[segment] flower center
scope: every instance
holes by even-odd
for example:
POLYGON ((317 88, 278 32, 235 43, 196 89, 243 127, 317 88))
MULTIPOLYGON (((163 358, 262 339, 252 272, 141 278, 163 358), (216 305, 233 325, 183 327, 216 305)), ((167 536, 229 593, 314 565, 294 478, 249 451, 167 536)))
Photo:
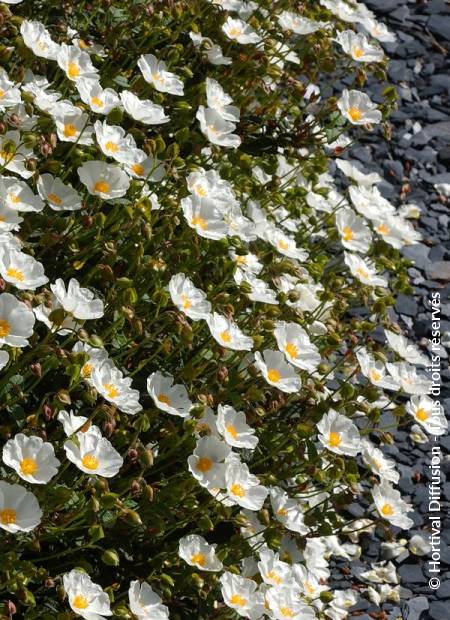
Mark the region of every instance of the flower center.
POLYGON ((82 594, 77 594, 72 600, 72 607, 74 607, 78 609, 85 609, 87 608, 89 603, 88 602, 85 596, 81 595, 82 594))
POLYGON ((385 516, 392 516, 394 513, 393 507, 388 503, 386 503, 382 506, 381 511, 381 513, 385 516))
POLYGON ((267 578, 271 580, 277 584, 278 586, 281 582, 282 584, 282 578, 274 571, 272 570, 267 573, 267 578))
POLYGON ((188 309, 190 308, 192 304, 188 297, 186 295, 182 294, 181 297, 182 303, 183 301, 182 306, 184 309, 188 309))
POLYGON ((24 281, 25 277, 22 271, 13 267, 9 267, 6 271, 6 275, 10 278, 16 280, 20 282, 24 281))
POLYGON ((84 378, 86 378, 90 377, 92 370, 93 366, 89 363, 85 363, 82 368, 81 370, 81 374, 82 374, 84 378))
POLYGON ((75 78, 79 76, 80 74, 80 69, 78 65, 74 62, 69 62, 67 70, 68 76, 71 78, 75 78))
POLYGON ((14 524, 16 523, 16 511, 13 509, 6 508, 1 510, 0 511, 0 522, 5 525, 14 524))
POLYGON ((66 138, 67 137, 72 137, 76 135, 77 134, 77 130, 75 126, 73 124, 69 123, 67 124, 66 125, 65 123, 63 132, 66 138))
POLYGON ((111 141, 106 142, 105 147, 106 150, 111 152, 115 153, 119 151, 119 146, 118 148, 117 144, 110 140, 111 141))
POLYGON ((297 346, 293 343, 287 342, 284 348, 286 353, 292 358, 296 358, 298 355, 299 351, 297 346))
POLYGON ((342 443, 342 439, 340 433, 336 432, 330 432, 328 442, 330 447, 338 447, 342 443))
POLYGON ((228 424, 227 426, 226 424, 225 430, 230 434, 233 439, 236 439, 238 435, 238 434, 234 425, 232 424, 228 424))
POLYGON ((38 467, 37 462, 32 458, 24 458, 20 463, 20 469, 22 473, 28 475, 32 475, 37 471, 38 467))
POLYGON ((166 394, 162 393, 157 396, 159 401, 169 406, 171 405, 171 399, 166 394))
POLYGON ((281 607, 280 610, 282 616, 287 618, 291 618, 294 617, 295 614, 293 610, 288 607, 281 607))
POLYGON ((212 468, 213 464, 213 460, 207 457, 200 457, 197 462, 196 466, 196 470, 197 469, 203 473, 206 473, 212 468))
POLYGON ((204 197, 208 194, 207 193, 204 187, 199 184, 197 184, 194 188, 195 193, 200 197, 204 197))
POLYGON ((244 489, 241 485, 237 483, 233 483, 230 487, 230 490, 232 494, 237 496, 241 498, 246 496, 246 494, 244 489))
POLYGON ((374 369, 373 368, 370 372, 370 377, 372 381, 377 382, 381 380, 381 373, 378 371, 374 369))
POLYGON ((7 197, 11 203, 12 202, 13 204, 17 204, 21 202, 21 201, 20 197, 14 194, 8 194, 7 197))
POLYGON ((192 225, 200 227, 202 230, 206 230, 207 228, 207 223, 204 219, 199 216, 196 216, 192 218, 192 225))
POLYGON ((277 245, 280 250, 287 250, 288 248, 288 243, 282 240, 278 241, 277 245))
POLYGON ((140 176, 143 176, 145 173, 144 167, 141 164, 137 163, 136 163, 131 166, 132 171, 136 174, 140 176))
POLYGON ((92 105, 93 105, 99 108, 103 108, 104 106, 104 105, 103 101, 99 98, 95 96, 92 96, 90 100, 92 105))
POLYGON ((63 204, 63 200, 56 194, 52 193, 49 193, 47 197, 49 201, 58 206, 59 206, 63 204))
POLYGON ((349 241, 353 239, 354 235, 353 231, 349 226, 345 226, 343 229, 342 234, 343 238, 345 241, 349 241))
POLYGON ((277 370, 273 368, 269 368, 267 372, 267 376, 270 382, 277 383, 281 378, 281 373, 277 370))
POLYGON ((279 516, 286 517, 288 515, 288 511, 287 510, 283 508, 279 508, 276 514, 279 516))
POLYGON ((107 384, 103 384, 103 386, 107 393, 108 397, 112 399, 118 397, 120 392, 119 391, 115 385, 111 383, 105 383, 107 384))
POLYGON ((378 233, 382 235, 386 235, 389 234, 390 230, 390 229, 386 224, 382 223, 376 229, 378 233))
POLYGON ((231 27, 233 28, 229 29, 228 33, 230 37, 237 37, 241 35, 242 34, 242 30, 240 28, 236 27, 231 27))
POLYGON ((3 319, 0 319, 0 338, 3 338, 9 335, 11 329, 10 325, 8 321, 3 319))
POLYGON ((225 330, 220 333, 220 337, 224 342, 229 343, 231 340, 231 336, 229 330, 225 330))
POLYGON ((195 564, 197 564, 203 567, 206 563, 206 559, 205 555, 199 552, 200 553, 196 553, 191 556, 191 561, 195 564))
POLYGON ((356 269, 356 272, 361 278, 366 279, 370 276, 369 275, 368 271, 361 267, 360 267, 356 269))
POLYGON ((353 50, 353 56, 356 58, 360 58, 364 55, 364 51, 359 47, 354 47, 353 50))
POLYGON ((98 467, 99 463, 98 459, 94 456, 89 454, 87 454, 82 457, 82 463, 84 467, 90 470, 96 470, 98 467))
POLYGON ((0 89, 0 99, 3 99, 6 93, 3 89, 0 89))
POLYGON ((429 416, 428 412, 424 409, 423 408, 419 408, 416 412, 416 417, 418 420, 423 422, 427 420, 429 416))
POLYGON ((362 114, 360 110, 355 106, 353 106, 348 109, 348 114, 353 121, 357 121, 361 120, 362 116, 362 114))
POLYGON ((234 605, 241 607, 245 606, 247 602, 247 600, 239 594, 235 594, 231 596, 230 601, 231 604, 234 605))
POLYGON ((94 186, 94 191, 100 193, 107 193, 110 189, 110 185, 105 181, 97 181, 94 186))

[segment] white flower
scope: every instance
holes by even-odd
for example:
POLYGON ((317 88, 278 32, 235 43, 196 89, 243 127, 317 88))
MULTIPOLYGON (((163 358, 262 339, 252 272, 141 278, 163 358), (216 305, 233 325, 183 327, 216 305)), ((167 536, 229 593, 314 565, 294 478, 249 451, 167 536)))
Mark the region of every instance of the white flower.
POLYGON ((70 439, 64 443, 64 448, 67 458, 73 463, 82 471, 91 475, 95 474, 100 476, 109 478, 115 476, 119 471, 123 463, 123 459, 120 454, 116 451, 108 439, 102 436, 100 430, 95 426, 91 426, 84 432, 76 432, 77 443, 70 439))
POLYGON ((377 509, 380 515, 394 525, 403 529, 410 529, 413 525, 413 520, 406 516, 407 513, 413 511, 413 507, 402 500, 400 492, 394 489, 388 482, 384 480, 379 485, 375 485, 371 492, 377 509))
POLYGON ((81 181, 86 187, 90 194, 98 196, 106 200, 117 198, 124 196, 129 188, 130 182, 128 175, 119 168, 119 166, 112 164, 108 164, 102 161, 89 161, 83 163, 78 169, 78 174, 81 181))
POLYGON ((342 49, 356 61, 361 62, 379 62, 383 60, 384 55, 383 51, 379 46, 370 44, 366 37, 362 34, 358 34, 349 29, 338 33, 336 40, 341 45, 342 49))
POLYGON ((222 595, 225 603, 228 607, 234 610, 241 616, 254 620, 258 620, 265 612, 263 596, 257 589, 257 585, 255 581, 225 571, 220 578, 222 595))
POLYGON ((20 27, 20 31, 25 45, 37 56, 55 61, 59 50, 59 45, 51 39, 51 37, 48 31, 40 21, 33 21, 23 20, 20 27))
POLYGON ((408 341, 404 336, 385 329, 386 338, 391 348, 401 357, 411 364, 427 366, 429 361, 426 355, 422 354, 416 345, 408 341))
MULTIPOLYGON (((0 234, 4 234, 14 230, 18 230, 20 227, 20 223, 23 222, 23 218, 19 216, 17 211, 10 208, 6 205, 6 201, 0 197, 0 234)), ((0 192, 2 192, 4 185, 0 179, 0 192)))
POLYGON ((261 509, 268 494, 268 489, 260 484, 259 478, 251 474, 247 465, 238 461, 237 459, 232 459, 226 464, 225 475, 225 484, 228 496, 237 504, 241 507, 256 511, 261 509))
POLYGON ((299 391, 301 387, 301 381, 292 366, 286 362, 283 353, 267 349, 262 352, 255 352, 255 366, 259 369, 267 383, 286 393, 293 393, 299 391))
POLYGON ((211 304, 207 299, 205 294, 202 290, 195 287, 190 278, 186 277, 184 273, 173 275, 169 283, 169 291, 173 302, 177 307, 180 310, 190 318, 194 320, 205 319, 208 317, 211 311, 211 304))
POLYGON ((76 83, 76 87, 80 95, 82 101, 88 105, 93 112, 104 115, 108 114, 115 108, 120 108, 120 102, 119 95, 111 88, 103 89, 100 83, 97 79, 86 78, 82 77, 76 83))
POLYGON ((224 120, 235 122, 239 122, 240 114, 239 109, 231 104, 233 99, 226 93, 218 82, 211 78, 206 78, 206 87, 207 103, 208 107, 217 111, 224 120))
POLYGON ((255 44, 261 42, 261 37, 247 23, 240 19, 235 19, 229 16, 224 24, 223 23, 222 29, 229 39, 242 44, 255 44))
POLYGON ((188 466, 190 471, 202 486, 213 488, 225 488, 225 467, 224 462, 231 452, 231 448, 223 441, 213 436, 208 436, 199 439, 192 455, 188 457, 188 466))
POLYGON ((426 395, 420 396, 413 396, 407 404, 406 409, 407 413, 413 416, 416 421, 429 433, 436 436, 444 435, 448 428, 448 422, 445 415, 443 407, 439 401, 433 399, 426 395))
POLYGON ((206 320, 212 336, 223 347, 238 351, 243 350, 250 351, 253 347, 253 339, 250 337, 245 335, 239 328, 236 323, 224 316, 214 312, 208 316, 206 320))
POLYGON ((68 412, 65 410, 61 410, 58 414, 57 419, 63 426, 64 431, 67 436, 71 436, 79 430, 88 422, 88 418, 83 416, 78 416, 73 413, 73 411, 68 412))
POLYGON ((318 438, 322 445, 332 452, 342 455, 355 456, 360 450, 360 437, 358 429, 353 422, 345 416, 340 414, 334 410, 331 410, 324 415, 317 425, 317 428, 320 433, 318 438))
POLYGON ((160 596, 156 594, 148 583, 135 580, 130 583, 129 591, 130 611, 140 620, 169 620, 169 612, 167 607, 163 605, 160 596))
POLYGON ((309 528, 305 525, 304 520, 302 506, 297 500, 290 498, 285 491, 278 487, 272 487, 270 490, 270 500, 273 512, 277 520, 283 524, 288 530, 297 532, 303 535, 309 532, 309 528))
POLYGON ((222 570, 223 566, 221 561, 216 556, 215 551, 216 545, 211 545, 202 537, 198 535, 188 535, 180 539, 178 552, 180 557, 189 565, 194 566, 201 570, 214 572, 222 570))
POLYGON ((15 173, 25 179, 29 178, 34 174, 34 170, 28 170, 26 166, 27 160, 34 156, 32 149, 27 147, 23 144, 20 132, 16 130, 12 130, 0 135, 0 165, 4 167, 7 170, 15 173), (7 150, 5 149, 6 143, 8 143, 8 147, 7 150), (13 145, 11 149, 11 144, 13 145))
POLYGON ((36 196, 25 182, 13 177, 8 177, 4 176, 2 178, 6 194, 5 199, 5 205, 9 208, 17 211, 30 212, 40 212, 44 209, 44 204, 40 198, 36 196))
POLYGON ((32 257, 18 250, 10 248, 6 246, 0 246, 0 273, 3 279, 22 290, 34 290, 48 282, 48 278, 45 276, 43 265, 32 257))
POLYGON ((391 390, 399 390, 399 383, 387 374, 386 368, 383 362, 379 361, 375 361, 365 348, 362 347, 355 353, 362 373, 365 377, 369 379, 372 384, 378 387, 391 390))
POLYGON ((47 202, 51 209, 57 211, 72 210, 80 210, 83 206, 79 194, 69 185, 64 184, 59 178, 55 177, 48 173, 40 174, 37 184, 39 194, 42 199, 47 202))
POLYGON ((50 285, 51 290, 65 311, 71 313, 75 318, 80 320, 95 319, 103 317, 104 313, 104 308, 103 301, 95 297, 93 292, 86 288, 81 288, 79 282, 74 278, 70 279, 67 290, 63 280, 60 277, 55 283, 50 285))
POLYGON ((57 53, 56 59, 58 64, 65 73, 68 79, 75 82, 81 78, 88 78, 98 80, 97 71, 91 61, 89 54, 72 45, 69 45, 62 43, 57 53))
POLYGON ((21 103, 21 95, 20 90, 15 83, 9 80, 8 75, 5 70, 0 70, 0 111, 4 112, 8 108, 12 108, 17 105, 21 103))
POLYGON ((410 540, 408 544, 409 550, 415 555, 419 556, 423 556, 427 555, 431 552, 432 548, 429 542, 419 534, 415 534, 410 540))
POLYGON ((151 374, 147 380, 147 389, 155 404, 159 409, 166 412, 183 418, 188 417, 193 406, 185 386, 178 384, 174 384, 174 378, 169 374, 164 374, 158 371, 151 374))
POLYGON ((154 86, 158 91, 172 94, 178 96, 183 96, 184 92, 183 82, 174 73, 167 71, 165 61, 160 61, 152 54, 147 54, 145 55, 141 55, 137 64, 145 80, 154 86))
POLYGON ((228 232, 228 224, 224 221, 222 213, 220 213, 216 205, 211 201, 203 199, 195 195, 192 195, 181 199, 181 206, 185 217, 189 226, 195 230, 197 234, 204 238, 218 240, 226 237, 228 232))
POLYGON ((0 370, 1 370, 8 364, 9 360, 9 355, 6 351, 0 350, 0 370))
POLYGON ((100 620, 105 616, 111 616, 110 601, 108 596, 98 584, 93 583, 88 574, 78 570, 73 570, 69 573, 64 574, 63 579, 64 590, 66 591, 71 609, 78 615, 88 620, 100 620))
POLYGON ((387 363, 386 368, 393 379, 406 394, 424 395, 429 393, 432 383, 424 374, 418 374, 416 367, 404 362, 400 362, 396 363, 387 363))
POLYGON ((58 309, 64 309, 56 297, 52 293, 50 301, 50 306, 46 306, 45 304, 40 304, 33 309, 36 319, 44 323, 50 330, 54 330, 58 335, 62 336, 70 334, 72 332, 77 330, 77 323, 73 316, 69 315, 65 316, 62 323, 55 323, 49 318, 52 312, 58 309))
POLYGON ((253 273, 257 275, 261 272, 263 268, 263 264, 259 261, 257 256, 253 253, 241 254, 238 255, 233 249, 229 250, 229 254, 231 258, 238 266, 242 271, 253 273))
POLYGON ((363 259, 355 254, 348 252, 344 252, 344 260, 353 276, 357 278, 366 286, 372 286, 387 287, 387 279, 384 277, 379 275, 371 262, 363 260, 363 259))
POLYGON ((305 330, 295 323, 291 322, 278 321, 275 325, 274 334, 280 351, 285 355, 286 359, 295 366, 311 373, 315 371, 320 363, 321 359, 320 355, 316 346, 311 343, 308 335, 305 330))
POLYGON ((349 208, 338 209, 336 216, 336 226, 341 237, 342 244, 345 248, 356 252, 360 252, 366 254, 372 242, 372 236, 369 228, 363 218, 359 217, 349 208))
POLYGON ((258 442, 258 438, 254 436, 255 430, 248 425, 246 421, 246 415, 242 412, 237 412, 233 407, 226 405, 218 405, 217 428, 218 431, 229 445, 238 448, 243 448, 254 449, 258 442))
POLYGON ((52 113, 55 123, 58 137, 61 141, 77 143, 83 145, 89 145, 93 144, 92 135, 92 126, 88 125, 89 119, 89 115, 76 106, 71 106, 67 108, 62 107, 60 112, 55 108, 52 113))
POLYGON ((358 212, 365 217, 371 220, 378 220, 382 217, 386 217, 395 213, 395 207, 380 194, 380 193, 377 187, 351 186, 349 189, 349 193, 353 204, 358 212))
POLYGON ((170 118, 166 116, 163 107, 154 103, 150 100, 142 100, 130 91, 121 91, 120 98, 125 110, 132 118, 147 125, 152 125, 163 124, 169 122, 170 118))
POLYGON ((38 436, 27 436, 19 432, 11 439, 6 442, 3 449, 3 459, 4 463, 15 470, 21 479, 34 484, 46 484, 57 473, 60 462, 55 456, 54 449, 51 443, 45 442, 38 436))
POLYGON ((110 360, 106 360, 99 366, 94 366, 91 376, 92 384, 103 397, 117 406, 120 411, 131 414, 135 414, 143 409, 139 402, 139 391, 135 389, 131 388, 131 378, 123 376, 122 372, 114 366, 110 360))
POLYGON ((312 33, 327 26, 327 22, 318 22, 288 11, 283 11, 277 18, 280 25, 283 30, 290 30, 296 34, 301 35, 307 35, 312 33))
POLYGON ((335 161, 337 167, 349 178, 355 181, 359 185, 370 189, 374 185, 380 183, 382 179, 380 175, 376 172, 370 173, 362 170, 353 163, 347 160, 337 158, 335 161))
POLYGON ((92 380, 92 373, 95 367, 100 367, 108 358, 108 352, 103 348, 95 348, 86 343, 78 342, 73 347, 73 353, 82 353, 87 354, 88 360, 83 363, 80 374, 90 385, 93 385, 92 380))
POLYGON ((32 337, 35 320, 33 313, 26 304, 20 301, 14 296, 8 293, 2 293, 0 296, 0 346, 4 344, 14 347, 23 347, 28 346, 28 338, 32 337))
POLYGON ((20 531, 28 532, 31 531, 39 525, 43 514, 38 502, 34 494, 28 491, 23 487, 17 484, 10 484, 4 481, 0 480, 0 528, 14 534, 20 531))
POLYGON ((395 34, 390 32, 387 27, 383 22, 379 22, 374 19, 367 17, 361 22, 363 26, 370 35, 381 42, 395 42, 396 38, 395 34))
POLYGON ((212 144, 232 148, 238 148, 241 143, 241 138, 237 135, 233 133, 236 128, 235 123, 224 119, 218 111, 214 109, 200 105, 196 114, 196 117, 200 123, 200 128, 202 132, 212 144))
POLYGON ((290 565, 280 560, 279 555, 264 545, 259 551, 260 560, 258 563, 258 568, 264 582, 270 585, 278 587, 291 581, 292 577, 292 570, 290 565))
POLYGON ((294 620, 315 620, 317 617, 313 608, 309 607, 306 603, 302 601, 296 588, 288 585, 282 587, 270 588, 267 593, 267 598, 268 604, 273 616, 277 620, 286 620, 286 618, 294 620))
POLYGON ((349 609, 357 603, 357 594, 353 590, 349 589, 347 590, 333 590, 334 598, 329 605, 327 612, 327 616, 332 620, 347 620, 349 609))
POLYGON ((382 116, 376 105, 372 102, 366 93, 355 90, 349 90, 345 89, 337 104, 340 111, 353 125, 362 125, 370 123, 377 124, 381 122, 382 116))
POLYGON ((298 247, 293 239, 281 231, 275 228, 272 230, 267 230, 267 240, 277 249, 279 253, 288 257, 301 261, 305 261, 309 254, 304 250, 298 247))
POLYGON ((396 465, 394 461, 386 458, 381 450, 374 446, 371 442, 364 438, 361 443, 362 446, 361 453, 363 461, 371 468, 371 470, 381 478, 389 481, 395 484, 398 483, 400 476, 396 469, 396 465))
POLYGON ((96 121, 94 125, 97 143, 102 151, 106 156, 115 159, 118 163, 128 164, 133 162, 134 158, 134 152, 137 148, 135 140, 131 134, 127 134, 121 126, 108 125, 106 121, 96 121))

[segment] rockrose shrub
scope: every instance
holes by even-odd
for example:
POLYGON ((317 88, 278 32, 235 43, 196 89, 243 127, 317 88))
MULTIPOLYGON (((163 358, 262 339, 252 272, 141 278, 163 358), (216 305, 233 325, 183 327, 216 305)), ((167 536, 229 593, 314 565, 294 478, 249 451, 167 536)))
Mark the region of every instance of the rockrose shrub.
POLYGON ((336 0, 306 1, 178 0, 11 1, 0 5, 0 167, 0 405, 0 588, 3 618, 96 620, 104 617, 152 619, 272 618, 282 620, 342 619, 368 590, 363 580, 350 590, 336 590, 330 580, 330 557, 358 558, 360 532, 377 529, 387 542, 411 525, 410 508, 395 488, 399 475, 382 447, 393 440, 384 413, 403 424, 413 419, 429 433, 444 433, 443 414, 427 395, 429 383, 417 366, 428 364, 426 356, 407 342, 388 315, 397 292, 408 292, 407 266, 398 249, 418 240, 407 205, 398 211, 377 189, 380 178, 346 162, 345 147, 369 130, 381 140, 389 137, 388 115, 396 96, 385 80, 386 58, 379 43, 394 38, 363 5, 336 0), (368 79, 379 81, 380 100, 373 102, 363 90, 368 79), (361 508, 357 520, 348 506, 357 502, 361 508), (342 92, 333 88, 338 81, 348 85, 342 92))

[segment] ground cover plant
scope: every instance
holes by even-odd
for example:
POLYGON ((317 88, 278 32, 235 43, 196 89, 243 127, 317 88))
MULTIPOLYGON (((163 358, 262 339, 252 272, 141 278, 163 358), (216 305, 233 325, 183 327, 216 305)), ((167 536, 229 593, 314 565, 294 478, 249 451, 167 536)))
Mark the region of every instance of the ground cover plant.
POLYGON ((398 424, 418 423, 417 433, 443 434, 446 426, 442 410, 428 395, 427 356, 404 338, 387 313, 399 292, 408 292, 407 263, 398 250, 419 240, 408 208, 396 209, 377 190, 378 176, 364 173, 340 157, 361 132, 378 131, 381 139, 389 139, 389 113, 395 105, 395 93, 385 78, 386 59, 380 44, 394 37, 363 5, 329 0, 300 2, 172 1, 147 3, 118 1, 53 3, 26 0, 0 5, 1 48, 0 99, 0 344, 0 445, 0 589, 3 617, 53 619, 118 617, 146 619, 274 618, 282 619, 345 618, 360 596, 398 596, 398 587, 360 583, 352 590, 333 590, 329 568, 330 557, 358 558, 360 533, 377 527, 388 544, 412 524, 409 505, 395 488, 399 473, 381 448, 393 440, 381 414, 390 410, 398 424), (363 90, 369 75, 380 81, 381 100, 373 103, 363 90), (349 182, 340 192, 329 170, 332 161, 349 182), (355 518, 347 508, 357 500, 364 508, 364 518, 355 518), (349 81, 342 94, 332 91, 337 78, 349 81), (361 318, 360 307, 370 308, 369 317, 361 318))

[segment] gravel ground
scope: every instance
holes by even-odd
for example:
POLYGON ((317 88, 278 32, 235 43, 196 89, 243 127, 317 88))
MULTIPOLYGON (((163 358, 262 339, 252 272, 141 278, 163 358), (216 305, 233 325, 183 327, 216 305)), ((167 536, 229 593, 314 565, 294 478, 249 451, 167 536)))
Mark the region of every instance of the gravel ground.
MULTIPOLYGON (((404 253, 415 265, 408 270, 416 293, 412 296, 399 295, 393 317, 406 333, 425 350, 429 350, 431 319, 429 300, 432 291, 439 291, 441 295, 441 335, 448 348, 441 347, 442 367, 441 403, 450 418, 450 371, 447 364, 450 341, 450 190, 448 199, 436 188, 436 184, 450 184, 450 62, 448 56, 450 45, 450 4, 440 0, 365 0, 366 5, 397 35, 397 44, 383 44, 390 58, 389 79, 396 87, 400 97, 398 110, 392 116, 392 141, 385 142, 378 132, 368 134, 350 151, 349 158, 358 160, 366 170, 378 172, 384 180, 378 187, 384 196, 397 206, 412 203, 420 208, 421 216, 416 226, 423 236, 423 242, 405 249, 404 253)), ((397 461, 401 478, 398 485, 405 499, 414 505, 416 512, 410 514, 414 521, 413 530, 398 533, 397 538, 410 539, 417 534, 428 540, 430 528, 428 500, 428 487, 431 477, 429 466, 432 445, 441 445, 442 455, 440 577, 441 585, 435 592, 429 587, 428 556, 417 556, 407 550, 394 560, 403 590, 400 603, 383 603, 380 608, 363 599, 349 615, 362 620, 378 619, 383 620, 450 620, 450 491, 450 457, 450 437, 446 436, 424 443, 415 443, 407 430, 395 432, 395 444, 384 448, 386 454, 397 461)), ((377 535, 363 534, 360 539, 364 554, 358 562, 336 563, 332 576, 338 588, 350 587, 359 581, 359 575, 370 568, 370 563, 386 560, 381 548, 382 539, 377 535)), ((375 84, 367 90, 374 100, 380 100, 382 87, 375 84)), ((363 514, 362 506, 354 505, 355 518, 363 514)), ((384 414, 384 420, 389 426, 390 414, 384 414)))

